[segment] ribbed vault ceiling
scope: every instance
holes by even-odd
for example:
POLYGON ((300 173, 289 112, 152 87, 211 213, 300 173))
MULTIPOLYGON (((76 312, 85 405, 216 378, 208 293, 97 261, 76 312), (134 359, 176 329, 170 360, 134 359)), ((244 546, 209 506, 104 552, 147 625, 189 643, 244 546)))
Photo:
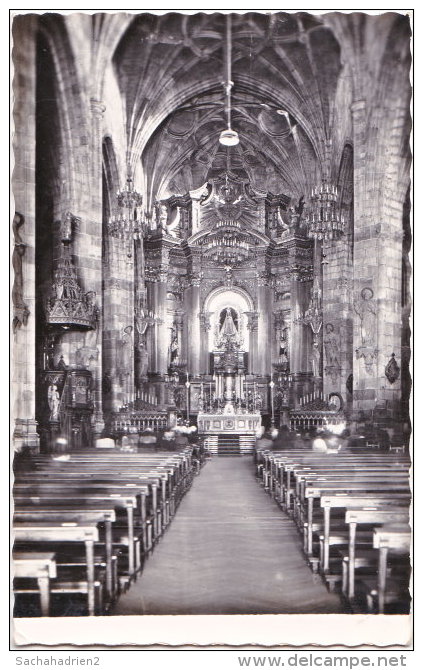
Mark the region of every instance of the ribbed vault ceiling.
POLYGON ((148 175, 146 189, 150 207, 153 200, 199 187, 209 177, 229 165, 232 171, 248 176, 258 188, 268 191, 285 192, 294 197, 302 195, 320 172, 326 139, 330 137, 335 95, 341 68, 339 45, 321 17, 304 14, 270 14, 250 13, 232 15, 232 48, 233 110, 232 125, 240 135, 240 144, 228 151, 218 144, 219 133, 225 126, 223 82, 223 48, 225 16, 217 13, 188 15, 171 13, 162 16, 143 14, 135 16, 116 50, 113 61, 126 110, 128 144, 134 164, 142 163, 144 174, 148 175))

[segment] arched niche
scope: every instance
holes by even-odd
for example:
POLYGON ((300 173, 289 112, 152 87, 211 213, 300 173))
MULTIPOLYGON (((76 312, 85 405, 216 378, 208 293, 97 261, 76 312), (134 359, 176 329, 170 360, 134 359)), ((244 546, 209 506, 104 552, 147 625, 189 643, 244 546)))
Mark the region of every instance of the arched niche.
POLYGON ((237 326, 243 351, 249 352, 249 332, 247 326, 248 322, 248 318, 247 314, 254 311, 254 304, 250 295, 243 289, 236 287, 220 287, 211 291, 205 300, 204 305, 204 312, 209 315, 210 323, 210 328, 208 332, 208 350, 213 351, 216 347, 217 340, 221 326, 222 314, 225 310, 230 309, 237 326))

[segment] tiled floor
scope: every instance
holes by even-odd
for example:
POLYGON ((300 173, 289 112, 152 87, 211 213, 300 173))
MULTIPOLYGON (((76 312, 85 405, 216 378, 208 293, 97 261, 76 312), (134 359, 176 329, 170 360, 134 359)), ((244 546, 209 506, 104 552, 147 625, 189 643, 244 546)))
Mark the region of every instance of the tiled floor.
POLYGON ((140 614, 231 614, 338 613, 342 611, 338 597, 327 592, 319 577, 313 575, 304 560, 298 534, 289 520, 256 482, 250 457, 216 457, 208 462, 183 500, 171 525, 147 562, 140 578, 119 600, 113 613, 117 615, 140 614))

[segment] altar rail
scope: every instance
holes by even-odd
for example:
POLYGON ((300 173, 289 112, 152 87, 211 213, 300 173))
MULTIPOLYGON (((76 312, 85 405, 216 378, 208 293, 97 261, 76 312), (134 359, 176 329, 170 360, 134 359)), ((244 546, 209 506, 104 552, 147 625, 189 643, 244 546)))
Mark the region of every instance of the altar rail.
POLYGON ((166 429, 168 424, 168 416, 166 411, 158 411, 156 412, 140 412, 120 413, 113 416, 112 423, 112 429, 114 433, 120 434, 137 433, 149 428, 155 431, 166 429))
POLYGON ((309 429, 313 427, 337 425, 344 421, 344 415, 340 412, 312 410, 290 410, 290 426, 292 430, 305 429, 309 429))

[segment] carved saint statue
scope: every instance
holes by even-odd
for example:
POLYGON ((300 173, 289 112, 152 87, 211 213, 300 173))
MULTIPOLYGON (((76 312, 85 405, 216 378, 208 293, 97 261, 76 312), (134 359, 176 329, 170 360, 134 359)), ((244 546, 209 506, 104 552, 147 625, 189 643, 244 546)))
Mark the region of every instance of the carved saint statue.
POLYGON ((56 384, 51 383, 48 388, 48 403, 50 410, 50 421, 58 421, 59 419, 60 396, 56 384))
POLYGON ((121 373, 127 373, 131 370, 132 364, 133 355, 132 326, 127 326, 123 331, 121 338, 118 343, 118 362, 121 373))
POLYGON ((144 340, 141 340, 138 345, 138 355, 139 359, 138 364, 138 373, 141 378, 145 378, 147 375, 149 359, 149 353, 146 347, 146 344, 144 340))
POLYGON ((170 354, 170 363, 177 363, 178 361, 179 356, 178 343, 178 335, 177 331, 175 327, 172 327, 171 331, 170 354))
POLYGON ((358 314, 361 323, 360 326, 362 346, 371 346, 374 344, 376 332, 376 324, 377 314, 375 301, 373 299, 373 290, 367 286, 361 292, 361 300, 360 300, 354 304, 354 311, 358 314))
POLYGON ((327 366, 339 366, 339 343, 337 334, 335 334, 333 324, 327 323, 325 327, 324 345, 326 358, 326 362, 327 366))
POLYGON ((223 325, 221 331, 221 336, 233 337, 237 335, 237 330, 232 314, 231 308, 227 308, 225 317, 223 325))

